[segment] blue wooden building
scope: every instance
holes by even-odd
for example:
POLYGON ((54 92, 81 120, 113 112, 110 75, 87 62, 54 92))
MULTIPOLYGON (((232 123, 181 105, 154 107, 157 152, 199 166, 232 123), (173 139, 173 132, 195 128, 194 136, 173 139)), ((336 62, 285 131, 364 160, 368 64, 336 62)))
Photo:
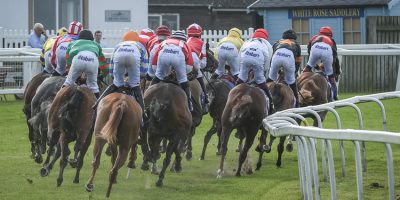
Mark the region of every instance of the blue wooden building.
POLYGON ((258 0, 248 6, 248 12, 256 12, 263 17, 264 26, 269 32, 270 41, 274 41, 280 39, 282 32, 287 29, 294 29, 298 34, 298 39, 301 44, 306 44, 313 35, 317 33, 320 27, 325 26, 332 26, 334 33, 334 38, 338 44, 354 44, 377 43, 392 43, 399 42, 400 38, 400 17, 387 17, 390 16, 400 16, 400 0, 316 0, 312 1, 306 0, 302 1, 286 0, 258 0), (384 39, 382 40, 378 38, 380 31, 387 36, 388 40, 384 39))

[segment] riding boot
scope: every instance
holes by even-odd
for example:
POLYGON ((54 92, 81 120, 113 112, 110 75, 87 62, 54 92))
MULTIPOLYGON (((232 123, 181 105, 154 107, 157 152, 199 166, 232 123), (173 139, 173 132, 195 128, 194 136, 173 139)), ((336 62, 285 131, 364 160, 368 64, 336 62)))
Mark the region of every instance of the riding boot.
POLYGON ((61 76, 61 74, 60 74, 55 70, 54 70, 51 75, 52 76, 61 76))
POLYGON ((159 83, 161 81, 156 75, 152 80, 150 84, 151 85, 153 85, 159 83))
POLYGON ((268 115, 272 114, 274 109, 273 101, 272 100, 272 96, 266 84, 266 82, 264 82, 259 84, 258 85, 260 89, 262 89, 268 98, 269 100, 269 104, 268 115))
POLYGON ((305 72, 311 72, 312 68, 311 66, 307 65, 303 70, 302 72, 304 73, 305 72))
POLYGON ((139 86, 134 86, 136 87, 131 88, 131 95, 135 97, 136 100, 139 104, 142 109, 143 113, 144 111, 144 103, 143 96, 141 90, 139 86))
POLYGON ((209 102, 207 93, 204 82, 203 77, 198 77, 197 79, 202 89, 204 96, 204 104, 208 104, 209 102))
POLYGON ((295 99, 296 102, 295 105, 296 108, 299 107, 299 103, 298 92, 296 81, 295 83, 289 85, 293 92, 295 99))
POLYGON ((191 94, 189 84, 188 82, 184 82, 180 84, 180 85, 185 92, 187 96, 188 104, 190 112, 191 111, 193 111, 193 107, 191 98, 191 94))
POLYGON ((337 95, 338 90, 335 78, 333 75, 330 75, 328 78, 328 80, 331 85, 331 87, 333 95, 333 99, 334 101, 338 100, 338 93, 337 95))
POLYGON ((214 72, 210 78, 211 79, 216 79, 220 76, 219 75, 215 73, 214 72))
POLYGON ((92 108, 93 108, 95 111, 97 107, 102 98, 103 98, 109 94, 113 93, 114 91, 118 89, 118 87, 113 84, 111 84, 111 85, 106 88, 106 89, 102 94, 102 95, 97 98, 97 100, 92 108))
POLYGON ((96 93, 94 93, 94 94, 97 100, 98 98, 99 100, 100 94, 99 92, 98 92, 96 93))
POLYGON ((267 83, 275 81, 269 78, 266 80, 266 84, 267 83))

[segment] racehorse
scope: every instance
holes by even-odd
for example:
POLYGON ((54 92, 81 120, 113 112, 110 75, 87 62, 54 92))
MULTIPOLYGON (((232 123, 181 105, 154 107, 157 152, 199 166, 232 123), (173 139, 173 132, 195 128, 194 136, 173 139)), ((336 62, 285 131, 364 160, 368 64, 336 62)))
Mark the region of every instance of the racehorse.
POLYGON ((30 80, 27 85, 24 91, 24 104, 23 111, 25 115, 28 128, 28 132, 29 140, 31 144, 31 154, 32 152, 31 158, 35 158, 35 152, 36 154, 35 147, 34 130, 32 126, 29 122, 29 120, 31 117, 31 103, 34 96, 35 95, 38 88, 46 78, 50 77, 50 74, 46 73, 39 73, 30 80))
POLYGON ((35 151, 35 160, 38 164, 42 162, 42 154, 44 154, 46 149, 48 124, 47 121, 48 114, 52 103, 57 93, 60 89, 65 81, 65 77, 50 77, 43 81, 43 82, 37 89, 36 93, 33 98, 31 104, 31 116, 28 121, 32 128, 34 141, 35 151))
MULTIPOLYGON (((292 91, 289 86, 282 82, 281 75, 277 82, 273 82, 267 83, 272 96, 274 107, 274 112, 277 112, 292 108, 295 106, 295 98, 292 91)), ((256 170, 260 169, 262 165, 262 156, 265 150, 268 154, 271 150, 272 144, 276 138, 270 134, 270 140, 268 145, 266 145, 266 139, 268 132, 262 127, 262 133, 260 139, 260 143, 256 149, 259 153, 259 157, 256 170)), ((282 154, 284 150, 284 144, 286 137, 280 137, 279 143, 277 147, 278 153, 278 158, 276 162, 276 166, 279 167, 281 166, 281 160, 282 154)), ((292 148, 292 143, 288 143, 287 149, 289 152, 292 148)))
POLYGON ((173 167, 175 172, 181 172, 181 152, 177 145, 182 146, 190 135, 192 124, 192 116, 189 110, 186 95, 180 86, 170 83, 162 82, 151 86, 147 89, 144 95, 144 99, 148 120, 145 124, 142 141, 142 145, 149 146, 150 152, 143 152, 145 157, 154 164, 160 157, 160 143, 163 138, 168 139, 168 144, 166 150, 166 155, 156 186, 160 187, 163 185, 163 181, 166 169, 170 163, 172 153, 175 153, 175 161, 173 167))
POLYGON ((243 164, 247 157, 247 154, 254 141, 256 135, 261 126, 263 120, 267 115, 267 111, 268 109, 266 96, 262 90, 256 87, 245 84, 240 84, 231 90, 229 94, 228 99, 223 112, 221 122, 222 122, 221 145, 221 154, 222 152, 217 178, 222 178, 224 171, 224 162, 227 151, 227 144, 231 133, 234 128, 236 128, 240 134, 240 138, 245 138, 245 144, 239 155, 239 163, 238 168, 236 171, 236 176, 241 176, 241 169, 243 164))
POLYGON ((109 175, 109 183, 106 195, 107 199, 110 195, 113 183, 116 183, 116 178, 119 170, 125 162, 128 156, 129 151, 134 144, 136 144, 139 137, 140 126, 142 115, 142 111, 139 104, 134 99, 134 98, 124 94, 118 93, 114 93, 103 98, 99 104, 94 131, 95 131, 95 144, 93 152, 92 172, 87 184, 86 185, 86 190, 90 192, 94 190, 93 179, 100 164, 100 160, 103 148, 106 142, 110 145, 112 154, 112 158, 111 158, 113 166, 109 175))
POLYGON ((91 142, 91 138, 93 131, 93 113, 92 106, 94 105, 96 98, 89 88, 82 86, 71 85, 73 86, 67 86, 61 89, 57 94, 50 108, 48 118, 48 127, 49 149, 46 161, 48 161, 51 153, 56 145, 58 144, 56 152, 52 161, 41 169, 41 176, 47 176, 56 160, 61 156, 60 163, 60 169, 57 181, 57 186, 61 185, 63 181, 63 172, 68 162, 68 156, 70 152, 68 145, 71 141, 76 141, 74 150, 76 155, 79 154, 76 166, 76 174, 73 183, 79 183, 79 174, 82 167, 85 154, 91 142))

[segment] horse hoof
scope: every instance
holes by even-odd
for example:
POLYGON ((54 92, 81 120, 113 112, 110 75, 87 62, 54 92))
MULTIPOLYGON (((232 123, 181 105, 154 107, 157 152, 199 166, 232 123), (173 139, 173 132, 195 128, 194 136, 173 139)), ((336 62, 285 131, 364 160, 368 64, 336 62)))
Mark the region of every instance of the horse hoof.
POLYGON ((39 164, 41 164, 43 161, 43 159, 41 155, 36 155, 35 158, 35 162, 39 164))
POLYGON ((238 172, 234 175, 237 177, 241 177, 241 175, 239 171, 236 171, 238 172))
POLYGON ((151 168, 150 167, 148 163, 144 163, 141 165, 141 169, 145 171, 147 171, 151 168))
POLYGON ((87 192, 92 192, 94 189, 94 185, 92 184, 86 184, 86 188, 85 186, 87 192))
POLYGON ((263 149, 266 153, 270 153, 271 151, 271 147, 269 145, 265 145, 264 144, 263 149))
POLYGON ((46 168, 41 168, 40 171, 40 176, 43 177, 50 175, 49 174, 49 170, 45 169, 46 168))
POLYGON ((163 181, 162 180, 158 180, 156 183, 157 188, 158 187, 162 187, 163 185, 163 181))
POLYGON ((60 187, 63 181, 63 179, 57 179, 57 187, 60 187))
POLYGON ((204 160, 204 156, 202 156, 198 159, 200 160, 204 160))
POLYGON ((277 162, 276 165, 277 168, 281 168, 281 162, 277 162))
POLYGON ((256 169, 254 170, 259 171, 262 165, 261 163, 257 163, 256 168, 256 169))
POLYGON ((186 151, 186 156, 185 156, 187 161, 191 161, 192 159, 192 152, 188 151, 187 153, 186 151))
POLYGON ((293 144, 287 144, 286 149, 287 152, 292 152, 293 150, 293 144))
POLYGON ((73 183, 76 184, 80 183, 79 182, 79 179, 74 179, 73 183))
POLYGON ((68 161, 70 165, 72 168, 76 168, 77 166, 77 160, 75 159, 71 159, 68 161))

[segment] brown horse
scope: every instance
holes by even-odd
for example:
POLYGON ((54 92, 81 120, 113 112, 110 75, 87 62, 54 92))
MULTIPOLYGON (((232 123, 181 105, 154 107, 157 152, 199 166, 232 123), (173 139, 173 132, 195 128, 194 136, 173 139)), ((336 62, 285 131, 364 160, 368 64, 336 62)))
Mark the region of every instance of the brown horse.
POLYGON ((32 126, 29 122, 29 120, 31 117, 31 103, 33 98, 36 93, 37 89, 42 83, 46 78, 50 77, 50 74, 46 73, 39 73, 30 80, 27 85, 24 91, 24 104, 23 111, 25 115, 28 128, 28 132, 29 140, 31 144, 31 154, 32 152, 31 158, 35 158, 35 153, 36 153, 35 149, 34 130, 32 126))
POLYGON ((107 199, 110 195, 113 183, 116 183, 116 178, 119 170, 123 165, 127 159, 130 148, 135 144, 136 144, 139 136, 140 126, 142 115, 142 111, 139 104, 135 101, 133 97, 119 93, 114 93, 105 97, 99 104, 95 126, 95 136, 96 138, 93 153, 92 172, 85 189, 90 192, 94 190, 93 179, 100 164, 100 160, 103 148, 106 142, 110 145, 112 154, 112 158, 111 158, 113 166, 109 175, 109 183, 106 195, 107 199))
POLYGON ((236 171, 236 176, 240 176, 242 166, 247 157, 247 154, 254 141, 256 135, 261 126, 263 120, 267 115, 267 100, 263 91, 256 87, 245 84, 240 84, 231 90, 222 115, 221 152, 222 154, 217 178, 222 178, 224 171, 224 162, 226 155, 228 141, 231 133, 234 128, 238 129, 241 138, 245 138, 245 144, 241 152, 240 152, 238 169, 236 171))
POLYGON ((173 168, 175 172, 181 172, 181 161, 180 148, 177 146, 182 146, 190 135, 192 124, 192 116, 188 108, 187 98, 183 90, 176 84, 162 82, 149 87, 144 94, 144 98, 148 120, 145 124, 142 141, 142 145, 149 146, 150 152, 143 152, 145 157, 154 164, 160 157, 160 143, 163 138, 167 139, 169 141, 166 149, 166 155, 156 186, 160 187, 163 185, 163 181, 166 169, 170 163, 172 153, 175 153, 175 160, 173 168))
MULTIPOLYGON (((295 98, 292 91, 289 86, 282 82, 269 82, 268 86, 272 96, 274 107, 274 112, 277 112, 292 108, 294 107, 295 103, 295 98)), ((270 140, 268 145, 266 145, 266 139, 268 132, 262 127, 262 133, 260 139, 260 143, 256 149, 259 153, 259 157, 256 170, 260 169, 262 165, 262 156, 265 150, 268 154, 271 150, 272 144, 276 138, 270 134, 270 140)), ((279 167, 281 166, 281 160, 282 154, 284 150, 284 144, 286 137, 280 137, 279 143, 277 147, 278 153, 278 158, 276 162, 276 166, 279 167)), ((291 144, 288 144, 287 148, 289 152, 291 149, 291 144)))
POLYGON ((35 160, 38 164, 42 162, 42 154, 44 154, 46 149, 48 124, 47 121, 48 114, 52 103, 57 93, 60 89, 65 81, 65 77, 50 77, 43 81, 43 82, 37 89, 36 93, 33 98, 31 102, 31 116, 29 120, 28 120, 32 128, 34 141, 35 160))
POLYGON ((48 127, 49 149, 46 161, 49 160, 50 154, 54 151, 54 147, 58 144, 56 152, 52 161, 44 166, 41 170, 41 176, 47 176, 57 159, 61 156, 59 175, 57 179, 57 186, 61 185, 63 181, 63 172, 68 162, 68 156, 70 152, 68 145, 71 141, 76 141, 75 148, 75 154, 79 154, 76 169, 76 174, 73 183, 79 183, 79 179, 80 169, 82 169, 84 157, 91 142, 91 138, 93 131, 93 111, 91 107, 94 105, 96 99, 93 93, 86 87, 72 85, 62 88, 57 94, 51 106, 48 117, 48 127))

